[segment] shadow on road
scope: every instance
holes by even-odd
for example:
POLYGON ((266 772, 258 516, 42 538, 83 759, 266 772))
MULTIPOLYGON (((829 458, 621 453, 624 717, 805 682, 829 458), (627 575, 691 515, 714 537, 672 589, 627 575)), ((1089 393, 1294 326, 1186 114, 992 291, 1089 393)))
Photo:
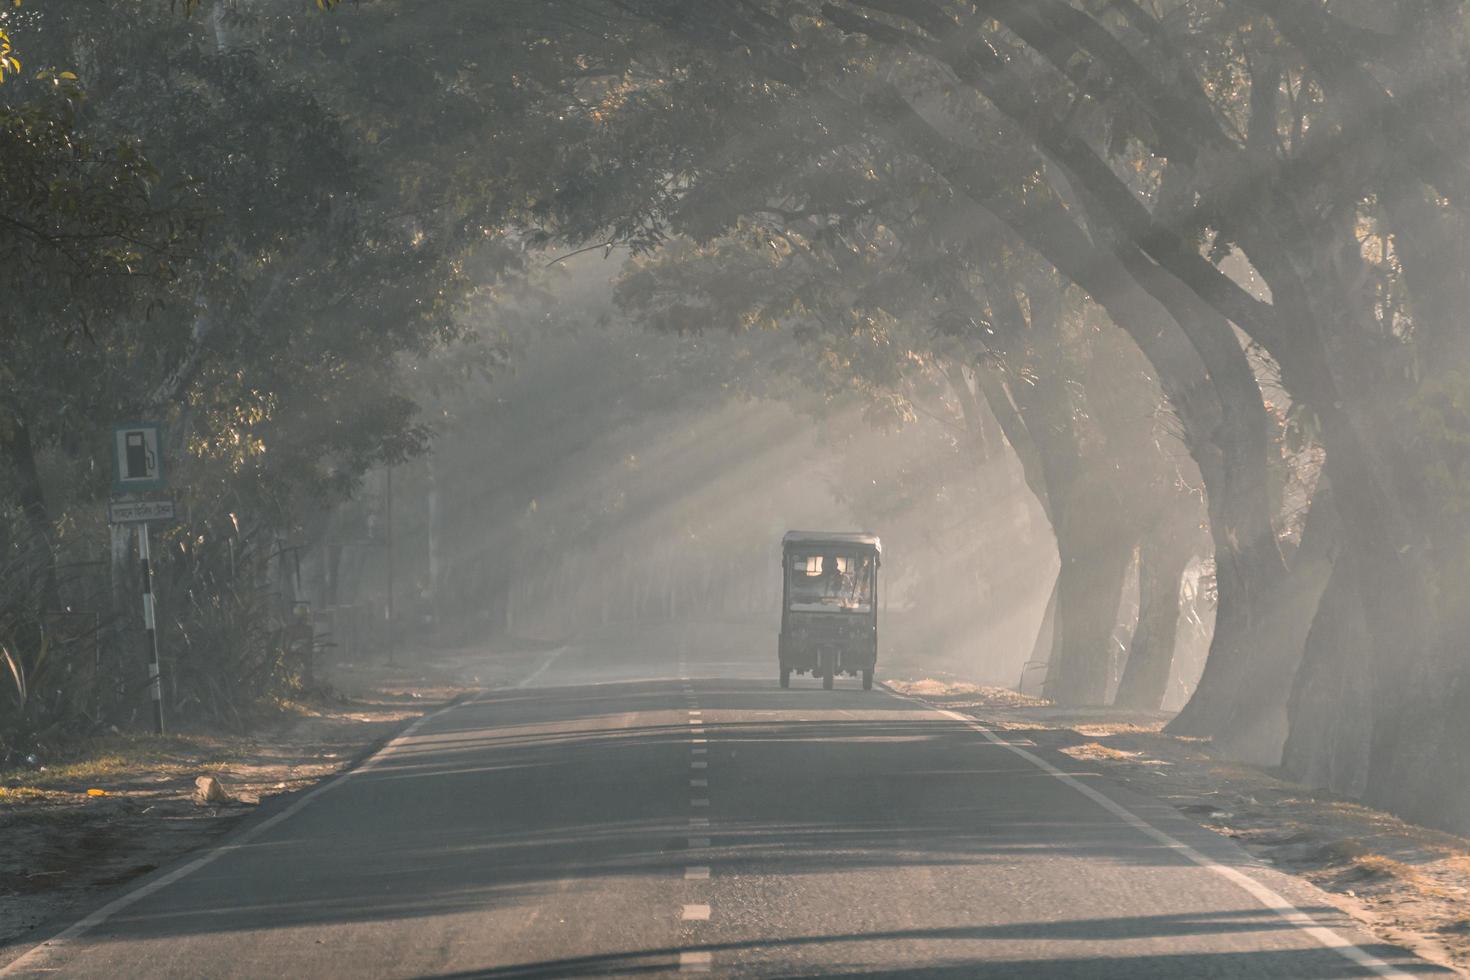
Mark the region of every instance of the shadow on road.
MULTIPOLYGON (((536 903, 541 896, 628 876, 681 877, 689 831, 689 725, 676 682, 498 692, 458 708, 272 831, 110 920, 98 934, 136 940, 417 920, 536 903)), ((718 879, 806 876, 878 869, 973 868, 980 875, 1036 857, 1073 859, 1093 867, 1187 867, 1186 860, 962 724, 926 712, 920 705, 875 693, 780 690, 730 682, 700 682, 710 779, 711 847, 700 855, 718 879)), ((1006 953, 1035 947, 1038 960, 952 960, 903 970, 910 977, 1355 976, 1357 968, 1326 948, 1269 949, 1177 955, 1121 955, 1104 960, 1045 956, 1073 941, 1135 940, 1290 931, 1292 927, 1267 910, 1082 918, 797 936, 691 948, 737 956, 741 971, 801 964, 801 950, 824 944, 853 950, 828 954, 821 975, 884 975, 834 964, 861 962, 856 943, 1011 941, 1006 953)), ((667 971, 678 949, 653 948, 514 965, 443 977, 539 977, 667 971)), ((1086 769, 1057 754, 1054 761, 1091 778, 1086 769)))
MULTIPOLYGON (((879 970, 843 961, 843 947, 880 942, 955 942, 1024 936, 1041 940, 1130 938, 1280 928, 1281 922, 1265 909, 1231 916, 1159 916, 1120 920, 1098 919, 1026 924, 1020 934, 1010 929, 955 928, 812 935, 769 941, 712 944, 550 960, 432 975, 432 980, 515 980, 575 976, 627 976, 670 971, 681 952, 709 952, 721 963, 736 964, 729 972, 746 976, 902 977, 930 980, 1050 980, 1069 977, 1073 980, 1206 977, 1291 977, 1297 980, 1324 980, 1379 975, 1372 969, 1345 961, 1339 954, 1325 948, 1177 954, 1125 955, 1110 957, 1040 957, 1033 959, 955 957, 896 970, 879 970), (800 969, 802 947, 822 947, 830 957, 818 968, 800 969)), ((1384 945, 1365 947, 1365 951, 1389 963, 1403 958, 1403 951, 1384 945)), ((1420 967, 1421 975, 1455 975, 1450 969, 1420 967)))

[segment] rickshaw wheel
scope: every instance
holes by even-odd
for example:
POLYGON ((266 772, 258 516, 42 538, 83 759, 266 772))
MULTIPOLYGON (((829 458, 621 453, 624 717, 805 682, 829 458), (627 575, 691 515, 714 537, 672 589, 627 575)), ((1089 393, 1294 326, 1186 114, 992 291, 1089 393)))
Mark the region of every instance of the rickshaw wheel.
POLYGON ((790 682, 791 670, 788 668, 782 668, 780 672, 780 688, 789 688, 790 682))
POLYGON ((865 669, 862 673, 862 682, 864 690, 871 690, 873 686, 874 674, 874 669, 865 669))

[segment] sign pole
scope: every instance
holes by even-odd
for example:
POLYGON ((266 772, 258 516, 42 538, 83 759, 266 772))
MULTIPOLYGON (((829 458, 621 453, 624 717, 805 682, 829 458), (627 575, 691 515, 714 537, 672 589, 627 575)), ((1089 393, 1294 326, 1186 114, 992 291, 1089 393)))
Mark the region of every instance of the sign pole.
POLYGON ((395 664, 394 611, 394 561, 393 522, 393 468, 390 464, 386 469, 385 478, 385 509, 386 565, 387 589, 385 611, 387 631, 387 662, 390 666, 395 664))
POLYGON ((154 710, 155 734, 164 735, 161 677, 155 606, 152 588, 149 522, 171 522, 176 518, 173 500, 140 499, 137 495, 145 495, 165 489, 163 424, 159 421, 115 424, 113 432, 113 499, 108 508, 108 521, 113 524, 138 523, 139 554, 142 576, 142 595, 144 622, 150 647, 149 686, 154 710))
POLYGON ((151 658, 149 666, 150 690, 154 713, 155 734, 164 735, 160 663, 155 614, 155 606, 151 580, 149 525, 143 521, 139 525, 139 549, 142 577, 142 592, 144 623, 150 644, 151 658))

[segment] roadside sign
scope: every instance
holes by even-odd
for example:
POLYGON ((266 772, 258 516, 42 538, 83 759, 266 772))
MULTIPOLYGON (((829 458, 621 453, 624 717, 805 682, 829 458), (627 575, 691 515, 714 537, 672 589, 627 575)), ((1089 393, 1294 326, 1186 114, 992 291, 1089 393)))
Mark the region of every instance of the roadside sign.
POLYGON ((114 427, 113 448, 113 490, 118 495, 155 491, 164 488, 162 424, 154 422, 121 424, 114 427))
POLYGON ((173 500, 147 500, 143 501, 114 501, 109 503, 108 518, 110 524, 150 523, 171 522, 175 520, 175 505, 173 500))

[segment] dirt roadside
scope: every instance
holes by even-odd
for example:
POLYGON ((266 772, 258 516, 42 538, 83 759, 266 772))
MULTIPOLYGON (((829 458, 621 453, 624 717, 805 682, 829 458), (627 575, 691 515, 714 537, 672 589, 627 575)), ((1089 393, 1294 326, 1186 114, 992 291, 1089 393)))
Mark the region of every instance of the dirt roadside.
POLYGON ((1202 825, 1231 838, 1255 856, 1317 885, 1342 909, 1386 942, 1413 950, 1426 959, 1470 977, 1470 840, 1406 823, 1386 813, 1292 783, 1263 770, 1216 759, 1203 741, 1164 735, 1161 729, 1172 715, 1103 709, 1064 709, 1008 690, 944 680, 888 680, 892 689, 974 717, 997 730, 1023 730, 1039 744, 1101 768, 1129 788, 1170 804, 1202 825))
POLYGON ((481 649, 402 657, 399 665, 337 663, 320 669, 334 695, 313 703, 294 705, 258 722, 247 734, 227 735, 183 729, 167 736, 111 735, 71 747, 64 758, 42 760, 45 769, 0 771, 0 953, 49 938, 37 929, 89 904, 98 894, 147 873, 227 834, 262 801, 283 793, 299 792, 353 765, 420 716, 474 690, 510 686, 544 661, 545 651, 530 649, 491 653, 481 649), (196 777, 215 776, 231 798, 227 803, 204 805, 194 802, 196 777))

